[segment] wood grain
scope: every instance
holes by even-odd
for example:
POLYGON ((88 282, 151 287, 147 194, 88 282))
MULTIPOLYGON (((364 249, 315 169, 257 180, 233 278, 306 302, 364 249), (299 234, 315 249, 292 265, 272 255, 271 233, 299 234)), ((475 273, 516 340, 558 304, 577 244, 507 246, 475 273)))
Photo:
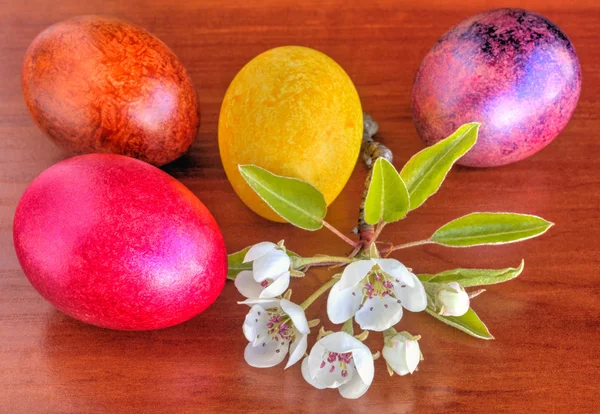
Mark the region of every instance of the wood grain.
MULTIPOLYGON (((319 252, 346 253, 346 247, 326 230, 310 233, 260 219, 243 205, 228 184, 219 159, 216 135, 219 104, 232 77, 249 59, 268 48, 286 44, 300 44, 319 49, 338 61, 354 79, 365 109, 380 123, 382 140, 393 149, 398 166, 423 146, 416 134, 410 115, 410 89, 420 61, 437 38, 455 23, 478 11, 515 3, 500 1, 409 1, 373 0, 368 2, 271 0, 267 1, 56 1, 1 2, 0 8, 0 304, 0 411, 8 413, 153 412, 297 412, 386 410, 393 412, 595 412, 600 402, 597 374, 600 370, 599 278, 600 132, 600 44, 596 41, 600 17, 597 0, 525 0, 518 4, 549 17, 571 37, 582 63, 583 87, 580 102, 569 125, 547 149, 517 164, 491 169, 455 168, 439 193, 402 223, 385 229, 383 239, 405 242, 426 237, 438 226, 471 210, 520 212, 540 215, 558 224, 543 237, 520 244, 463 249, 426 246, 395 253, 395 257, 421 272, 434 272, 458 266, 497 267, 515 266, 525 257, 526 269, 516 281, 492 287, 473 303, 497 339, 489 342, 473 339, 422 314, 406 314, 401 327, 423 337, 421 344, 425 359, 414 376, 389 378, 382 360, 376 361, 376 381, 360 401, 344 401, 336 391, 316 391, 302 380, 299 366, 261 370, 248 367, 241 356, 246 342, 240 330, 247 308, 233 304, 240 298, 232 285, 226 286, 220 298, 205 313, 182 325, 159 331, 139 333, 118 332, 86 326, 54 310, 31 287, 18 264, 12 244, 12 220, 18 199, 30 182, 45 168, 68 156, 42 135, 28 114, 20 88, 20 69, 26 48, 36 35, 50 24, 80 14, 107 14, 140 24, 167 44, 187 68, 199 94, 203 121, 197 138, 188 154, 164 168, 199 196, 221 225, 230 252, 258 241, 286 239, 289 248, 306 255, 319 252)), ((366 168, 358 165, 349 184, 329 210, 329 222, 348 233, 354 224, 366 168)), ((326 279, 327 272, 319 271, 294 286, 294 297, 304 299, 326 279)), ((309 317, 324 316, 325 300, 321 300, 308 310, 309 317)), ((382 345, 376 334, 368 342, 374 347, 382 345)))

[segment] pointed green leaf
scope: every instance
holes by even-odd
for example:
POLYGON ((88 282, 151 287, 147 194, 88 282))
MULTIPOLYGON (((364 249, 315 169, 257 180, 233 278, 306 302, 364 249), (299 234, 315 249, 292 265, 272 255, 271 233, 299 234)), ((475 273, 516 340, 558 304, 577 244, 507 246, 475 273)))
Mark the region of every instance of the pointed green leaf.
POLYGON ((473 122, 461 126, 450 136, 429 147, 424 149, 413 156, 399 173, 407 187, 410 197, 410 210, 414 210, 420 206, 431 196, 437 192, 453 164, 467 152, 476 142, 480 123, 473 122))
POLYGON ((280 216, 292 224, 303 229, 312 231, 320 229, 323 225, 321 220, 326 216, 327 206, 323 194, 312 185, 302 180, 276 175, 264 169, 254 165, 239 165, 238 167, 242 176, 258 195, 280 216))
POLYGON ((446 324, 447 324, 468 334, 475 337, 488 340, 494 338, 489 331, 485 324, 480 319, 476 313, 470 308, 467 313, 459 317, 449 316, 443 316, 428 308, 426 310, 430 315, 446 324))
POLYGON ((524 262, 523 260, 518 268, 492 269, 460 269, 449 270, 435 274, 421 274, 417 276, 422 282, 441 283, 459 282, 463 287, 467 287, 496 284, 504 282, 515 278, 520 275, 524 267, 524 262))
POLYGON ((452 221, 438 229, 431 237, 432 241, 442 245, 454 247, 464 247, 480 245, 501 244, 515 242, 535 237, 546 232, 554 224, 536 216, 512 213, 473 213, 452 221))
MULTIPOLYGON (((231 280, 235 280, 236 276, 242 271, 247 270, 252 270, 252 262, 244 263, 243 261, 248 251, 252 246, 249 246, 237 252, 228 255, 228 264, 227 279, 231 280)), ((286 252, 290 258, 299 257, 296 253, 286 249, 286 252)))
POLYGON ((373 167, 370 184, 365 202, 365 221, 372 225, 377 223, 381 220, 390 223, 402 219, 407 213, 409 206, 409 197, 407 189, 399 174, 391 163, 387 160, 383 158, 378 158, 373 167))

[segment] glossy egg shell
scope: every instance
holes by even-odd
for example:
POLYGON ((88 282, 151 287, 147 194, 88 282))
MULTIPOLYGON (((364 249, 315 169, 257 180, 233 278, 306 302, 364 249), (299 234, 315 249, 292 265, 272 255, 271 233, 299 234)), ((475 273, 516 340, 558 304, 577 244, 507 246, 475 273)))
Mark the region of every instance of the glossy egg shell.
POLYGON ((412 95, 413 118, 417 131, 428 146, 449 135, 462 124, 474 121, 482 123, 477 145, 457 163, 467 166, 484 167, 504 165, 526 158, 548 145, 566 125, 575 110, 581 87, 581 74, 579 61, 571 41, 557 26, 543 16, 520 9, 498 9, 479 14, 460 23, 440 38, 424 59, 417 74, 412 95))
POLYGON ((189 75, 174 53, 162 42, 143 28, 118 19, 98 16, 83 16, 57 23, 40 33, 32 42, 25 55, 22 71, 22 88, 26 103, 35 122, 52 141, 73 153, 114 153, 134 157, 156 165, 163 165, 181 156, 189 147, 196 136, 200 122, 198 100, 189 75))
POLYGON ((29 186, 19 202, 14 219, 14 244, 19 261, 27 277, 37 291, 59 310, 81 321, 97 326, 121 330, 151 330, 175 325, 196 316, 214 302, 224 286, 227 266, 226 248, 219 228, 211 214, 195 195, 171 176, 147 163, 127 157, 110 154, 88 154, 65 160, 47 169, 29 186))
POLYGON ((222 103, 219 120, 219 148, 222 162, 229 181, 238 195, 248 207, 261 216, 274 221, 283 221, 251 188, 245 181, 238 170, 239 164, 253 164, 266 169, 276 174, 300 179, 309 182, 322 192, 328 205, 337 197, 347 182, 355 166, 361 144, 363 125, 361 103, 354 85, 344 70, 331 58, 316 50, 299 46, 285 46, 269 50, 257 56, 244 66, 231 82, 222 103))

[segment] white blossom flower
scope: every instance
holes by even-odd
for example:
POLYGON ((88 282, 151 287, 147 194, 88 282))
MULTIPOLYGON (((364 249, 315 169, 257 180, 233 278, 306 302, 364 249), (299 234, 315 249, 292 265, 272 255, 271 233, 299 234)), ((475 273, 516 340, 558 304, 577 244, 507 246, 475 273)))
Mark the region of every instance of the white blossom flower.
POLYGON ((418 342, 418 337, 413 337, 409 334, 405 332, 396 334, 392 337, 386 339, 382 354, 388 365, 395 373, 401 376, 413 373, 421 359, 421 354, 418 342))
POLYGON ((437 298, 441 310, 441 314, 445 316, 463 316, 469 309, 470 305, 470 301, 468 293, 465 290, 458 282, 451 282, 437 292, 437 298))
POLYGON ((313 347, 308 357, 302 361, 302 373, 305 380, 310 384, 319 389, 330 388, 337 388, 344 398, 355 399, 363 395, 368 389, 372 382, 374 375, 374 363, 373 356, 369 348, 360 341, 349 334, 344 332, 335 332, 319 340, 313 347))
POLYGON ((327 310, 329 318, 333 323, 342 323, 354 316, 356 321, 363 330, 383 331, 398 323, 402 317, 403 307, 413 312, 423 311, 427 305, 427 298, 424 287, 417 277, 398 261, 393 259, 370 259, 352 262, 343 271, 340 281, 334 285, 330 291, 327 304, 327 310))
POLYGON ((288 288, 290 281, 290 266, 291 262, 289 256, 275 244, 270 242, 261 242, 251 247, 245 256, 243 263, 252 262, 253 269, 240 272, 235 279, 235 285, 239 292, 246 297, 252 299, 260 298, 265 299, 274 298, 282 294, 288 288))
POLYGON ((260 304, 255 304, 246 317, 243 326, 243 332, 249 343, 246 348, 244 354, 245 359, 249 365, 259 368, 271 367, 280 364, 289 352, 290 356, 286 368, 290 367, 301 359, 307 348, 307 336, 310 331, 304 311, 300 306, 285 299, 272 301, 262 300, 260 304))

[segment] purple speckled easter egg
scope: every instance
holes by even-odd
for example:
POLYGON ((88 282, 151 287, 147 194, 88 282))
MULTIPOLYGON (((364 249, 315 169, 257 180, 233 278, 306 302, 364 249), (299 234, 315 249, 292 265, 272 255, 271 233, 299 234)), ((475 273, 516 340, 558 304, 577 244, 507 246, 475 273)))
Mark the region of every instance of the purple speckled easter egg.
POLYGON ((458 163, 475 167, 488 167, 508 164, 530 156, 549 144, 567 124, 575 109, 581 89, 581 72, 578 58, 570 40, 557 26, 543 16, 520 9, 496 9, 479 14, 461 22, 440 38, 424 59, 415 79, 412 98, 413 119, 418 132, 427 145, 431 145, 449 135, 461 125, 473 121, 482 122, 477 144, 458 163))

